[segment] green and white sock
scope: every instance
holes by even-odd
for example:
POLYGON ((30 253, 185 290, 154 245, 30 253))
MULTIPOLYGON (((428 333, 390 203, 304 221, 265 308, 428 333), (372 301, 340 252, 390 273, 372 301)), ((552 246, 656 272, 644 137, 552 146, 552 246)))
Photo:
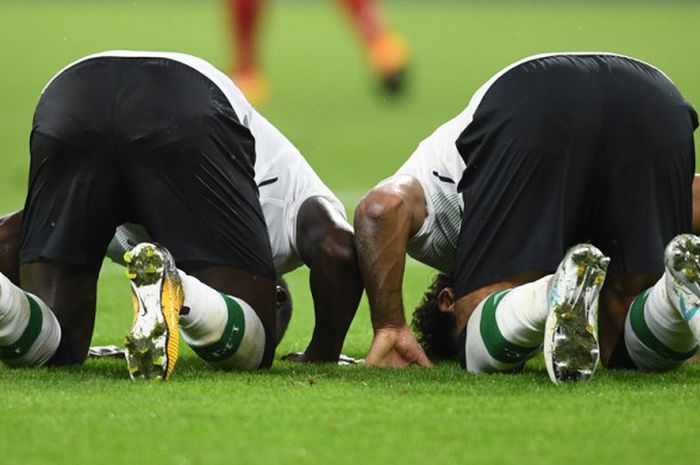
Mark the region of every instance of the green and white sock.
POLYGON ((189 313, 180 316, 180 327, 183 338, 200 357, 217 368, 248 370, 258 368, 262 360, 265 344, 265 333, 262 323, 253 309, 246 302, 239 298, 222 294, 195 278, 180 272, 183 283, 185 297, 184 306, 189 308, 189 313))
POLYGON ((639 369, 653 371, 666 371, 676 368, 697 352, 698 348, 696 341, 687 323, 676 308, 667 294, 667 288, 664 275, 654 286, 641 294, 633 302, 626 318, 624 335, 626 347, 632 360, 639 369))
POLYGON ((468 322, 465 349, 467 370, 473 372, 482 372, 486 373, 512 370, 522 364, 541 350, 545 322, 548 314, 547 297, 547 289, 551 274, 533 282, 492 294, 479 304, 468 322))
POLYGON ((16 286, 5 276, 0 273, 0 360, 10 367, 29 366, 40 366, 46 363, 54 354, 61 340, 61 328, 54 314, 42 300, 16 286))

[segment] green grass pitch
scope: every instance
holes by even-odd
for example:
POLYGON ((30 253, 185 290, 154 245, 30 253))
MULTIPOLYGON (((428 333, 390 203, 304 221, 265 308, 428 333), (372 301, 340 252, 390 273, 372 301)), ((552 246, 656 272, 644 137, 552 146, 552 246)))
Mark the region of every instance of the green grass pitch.
MULTIPOLYGON (((271 370, 259 373, 221 373, 210 370, 185 347, 172 380, 166 383, 131 383, 121 360, 98 360, 75 369, 0 370, 0 464, 213 464, 217 463, 260 464, 518 464, 699 463, 700 367, 692 364, 665 375, 604 371, 588 384, 557 387, 549 383, 541 360, 531 361, 523 375, 471 376, 449 363, 433 369, 379 370, 360 367, 299 366, 277 360, 271 370)), ((393 23, 410 38, 414 60, 407 97, 391 103, 374 90, 353 33, 331 1, 276 1, 267 18, 264 54, 273 87, 273 99, 262 111, 299 147, 329 186, 339 193, 349 212, 366 189, 395 170, 424 136, 465 107, 472 92, 493 73, 518 58, 545 51, 610 50, 638 57, 664 68, 689 100, 700 106, 700 49, 696 36, 700 22, 700 5, 696 2, 414 1, 395 0, 387 5, 393 23)), ((202 56, 226 70, 230 52, 222 3, 211 1, 93 1, 3 0, 0 6, 0 49, 3 53, 0 77, 0 212, 21 207, 26 187, 28 137, 34 104, 45 82, 65 64, 86 54, 108 49, 178 50, 202 56)), ((129 289, 120 269, 107 263, 102 272, 94 344, 120 343, 131 319, 129 289)), ((306 272, 302 269, 288 276, 295 299, 295 315, 278 354, 304 349, 314 323, 306 272)), ((371 340, 367 304, 363 301, 343 350, 349 355, 363 357, 371 340)), ((415 304, 433 272, 411 261, 406 275, 406 303, 415 304)))

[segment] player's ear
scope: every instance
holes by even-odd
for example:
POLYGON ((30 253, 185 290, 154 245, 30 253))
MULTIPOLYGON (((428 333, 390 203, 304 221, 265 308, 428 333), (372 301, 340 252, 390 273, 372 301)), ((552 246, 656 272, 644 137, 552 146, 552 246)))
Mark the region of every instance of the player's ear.
POLYGON ((453 313, 454 311, 454 295, 453 288, 449 287, 445 287, 439 291, 437 297, 437 301, 440 311, 444 312, 453 313))

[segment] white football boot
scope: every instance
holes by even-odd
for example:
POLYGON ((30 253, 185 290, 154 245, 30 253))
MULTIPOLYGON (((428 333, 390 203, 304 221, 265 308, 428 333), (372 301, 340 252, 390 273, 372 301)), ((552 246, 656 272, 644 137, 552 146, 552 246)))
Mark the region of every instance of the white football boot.
POLYGON ((569 249, 551 279, 548 291, 549 312, 545 326, 543 354, 550 379, 557 385, 565 381, 584 381, 591 378, 599 361, 599 351, 597 329, 598 296, 605 280, 606 272, 610 259, 594 246, 590 244, 578 244, 569 249))
POLYGON ((170 377, 178 357, 179 331, 179 314, 184 301, 183 286, 172 256, 164 247, 149 243, 140 243, 123 256, 127 266, 126 275, 130 279, 133 297, 134 319, 132 328, 125 338, 125 354, 131 378, 166 379, 170 377))
POLYGON ((672 304, 676 308, 687 323, 696 340, 700 341, 700 314, 699 310, 700 304, 700 237, 690 234, 682 234, 675 237, 666 247, 664 259, 666 271, 665 280, 667 294, 672 304))

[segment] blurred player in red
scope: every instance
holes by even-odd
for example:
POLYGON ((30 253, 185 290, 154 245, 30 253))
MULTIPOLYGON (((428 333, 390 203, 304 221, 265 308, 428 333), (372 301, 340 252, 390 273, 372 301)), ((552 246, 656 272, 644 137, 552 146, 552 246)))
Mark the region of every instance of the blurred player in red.
MULTIPOLYGON (((408 50, 403 38, 391 30, 381 17, 377 0, 337 0, 346 9, 353 24, 359 32, 365 48, 369 63, 385 91, 393 95, 401 90, 408 57, 408 50)), ((257 55, 259 19, 266 0, 228 0, 231 25, 235 39, 236 55, 236 62, 233 68, 232 77, 239 88, 254 105, 263 103, 269 96, 269 84, 261 70, 257 55)))

